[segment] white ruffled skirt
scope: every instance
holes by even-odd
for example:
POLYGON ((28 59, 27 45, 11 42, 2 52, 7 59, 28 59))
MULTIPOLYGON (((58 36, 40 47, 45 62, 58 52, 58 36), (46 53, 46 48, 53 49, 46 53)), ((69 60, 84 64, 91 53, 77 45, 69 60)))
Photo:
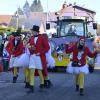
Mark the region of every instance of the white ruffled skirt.
POLYGON ((66 72, 73 74, 79 74, 81 72, 85 73, 83 74, 88 74, 89 72, 88 65, 87 64, 83 66, 79 67, 74 67, 73 68, 72 63, 71 61, 66 69, 66 72))
POLYGON ((10 59, 9 66, 10 68, 15 67, 28 67, 29 65, 30 55, 26 53, 22 54, 21 55, 17 57, 12 57, 12 55, 10 59))
POLYGON ((32 69, 30 68, 38 69, 42 70, 43 68, 42 69, 42 64, 40 56, 37 56, 34 54, 30 56, 29 68, 32 69))
POLYGON ((55 61, 53 57, 52 56, 48 56, 46 57, 47 63, 48 68, 54 68, 55 66, 55 61))
POLYGON ((54 58, 53 58, 51 53, 51 49, 49 49, 49 50, 46 54, 46 59, 48 68, 54 68, 55 66, 55 62, 54 58))
POLYGON ((100 54, 97 54, 96 58, 95 59, 95 67, 96 67, 100 68, 100 54))

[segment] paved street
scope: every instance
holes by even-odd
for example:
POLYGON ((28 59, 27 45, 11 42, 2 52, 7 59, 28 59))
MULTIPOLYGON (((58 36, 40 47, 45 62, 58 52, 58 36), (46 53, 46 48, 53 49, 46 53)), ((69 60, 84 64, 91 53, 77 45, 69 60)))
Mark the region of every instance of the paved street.
POLYGON ((18 83, 13 84, 12 81, 12 74, 10 72, 6 73, 0 73, 0 100, 96 100, 100 98, 100 70, 96 70, 95 72, 86 76, 85 81, 85 95, 83 96, 79 96, 79 93, 75 91, 74 83, 73 82, 73 78, 75 78, 71 75, 64 73, 49 73, 50 77, 50 79, 51 79, 53 83, 53 87, 47 90, 46 88, 44 91, 40 92, 39 89, 39 80, 37 77, 35 80, 35 92, 32 94, 27 94, 27 89, 24 88, 24 77, 22 73, 21 75, 21 71, 17 82, 18 83))

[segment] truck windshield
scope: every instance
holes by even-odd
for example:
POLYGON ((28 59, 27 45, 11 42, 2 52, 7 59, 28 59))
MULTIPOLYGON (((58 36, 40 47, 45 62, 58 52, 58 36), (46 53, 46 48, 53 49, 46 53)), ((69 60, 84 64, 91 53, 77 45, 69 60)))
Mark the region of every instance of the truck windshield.
POLYGON ((70 36, 74 35, 73 36, 75 35, 82 36, 84 35, 84 30, 83 23, 81 22, 62 22, 60 30, 61 30, 61 34, 60 32, 61 36, 72 35, 70 36))

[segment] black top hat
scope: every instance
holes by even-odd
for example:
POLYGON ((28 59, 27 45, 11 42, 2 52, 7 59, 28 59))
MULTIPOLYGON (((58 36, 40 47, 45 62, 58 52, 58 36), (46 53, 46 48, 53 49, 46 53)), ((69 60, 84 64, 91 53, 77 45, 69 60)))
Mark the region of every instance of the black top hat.
POLYGON ((39 32, 39 26, 33 25, 32 29, 31 30, 38 32, 39 32))
POLYGON ((14 37, 18 36, 22 36, 17 32, 12 32, 12 34, 14 37))

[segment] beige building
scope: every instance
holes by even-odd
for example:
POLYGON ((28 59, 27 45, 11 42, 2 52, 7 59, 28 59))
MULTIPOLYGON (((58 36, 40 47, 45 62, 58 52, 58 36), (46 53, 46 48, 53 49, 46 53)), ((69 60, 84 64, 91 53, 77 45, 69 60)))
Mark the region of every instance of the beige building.
POLYGON ((89 20, 87 21, 94 21, 94 20, 96 13, 95 11, 82 7, 77 5, 73 5, 71 4, 67 5, 65 2, 62 6, 62 9, 57 12, 61 15, 59 16, 75 16, 81 18, 81 17, 85 17, 89 20))

